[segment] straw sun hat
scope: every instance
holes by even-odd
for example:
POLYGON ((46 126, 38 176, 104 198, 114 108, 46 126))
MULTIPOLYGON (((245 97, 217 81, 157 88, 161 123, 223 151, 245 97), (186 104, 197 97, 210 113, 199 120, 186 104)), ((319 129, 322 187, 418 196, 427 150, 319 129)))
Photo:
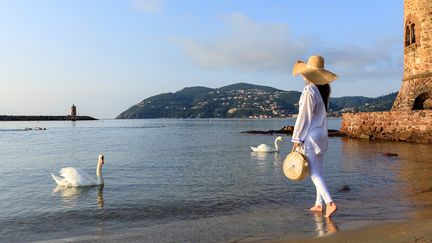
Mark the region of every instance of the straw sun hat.
POLYGON ((324 69, 324 58, 318 55, 314 55, 309 58, 307 64, 302 61, 297 61, 294 66, 292 74, 295 76, 300 73, 304 78, 313 83, 317 85, 322 85, 327 84, 333 81, 339 77, 336 74, 324 69))

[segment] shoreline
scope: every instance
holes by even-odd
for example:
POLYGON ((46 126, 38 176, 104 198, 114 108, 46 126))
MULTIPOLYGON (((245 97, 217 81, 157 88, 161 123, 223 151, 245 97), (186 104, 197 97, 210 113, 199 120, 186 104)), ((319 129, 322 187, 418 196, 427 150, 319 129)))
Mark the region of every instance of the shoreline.
MULTIPOLYGON (((247 243, 261 242, 272 243, 313 243, 336 242, 392 242, 432 242, 432 217, 425 219, 411 219, 399 221, 388 221, 384 223, 374 222, 368 226, 355 229, 349 229, 331 233, 329 232, 322 236, 316 237, 308 237, 296 238, 283 237, 279 239, 273 239, 270 237, 255 235, 250 235, 245 237, 224 241, 224 242, 247 243)), ((130 232, 116 233, 104 235, 83 235, 72 237, 52 239, 37 241, 36 242, 96 242, 121 242, 125 241, 132 242, 142 242, 146 237, 145 233, 140 233, 138 228, 130 232)))

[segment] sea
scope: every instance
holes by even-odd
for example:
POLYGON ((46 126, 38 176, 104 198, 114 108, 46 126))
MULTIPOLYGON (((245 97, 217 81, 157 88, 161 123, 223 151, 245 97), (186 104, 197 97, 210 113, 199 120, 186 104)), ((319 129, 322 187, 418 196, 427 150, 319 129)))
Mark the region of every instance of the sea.
MULTIPOLYGON (((306 210, 314 204, 315 190, 310 178, 297 182, 291 181, 283 175, 282 164, 292 145, 290 136, 283 135, 280 152, 264 154, 252 152, 250 147, 264 143, 273 146, 276 135, 256 135, 241 133, 248 130, 276 130, 295 123, 294 118, 280 119, 154 119, 130 120, 64 121, 0 122, 0 242, 53 242, 88 241, 193 242, 236 242, 323 237, 337 231, 354 229, 387 222, 415 219, 432 216, 432 145, 378 141, 333 137, 329 138, 329 148, 324 164, 327 185, 339 209, 330 220, 306 210), (98 154, 105 154, 105 163, 103 167, 104 187, 59 188, 49 174, 57 174, 62 167, 77 167, 95 177, 98 154)), ((329 129, 339 129, 341 122, 340 118, 329 118, 329 129)))

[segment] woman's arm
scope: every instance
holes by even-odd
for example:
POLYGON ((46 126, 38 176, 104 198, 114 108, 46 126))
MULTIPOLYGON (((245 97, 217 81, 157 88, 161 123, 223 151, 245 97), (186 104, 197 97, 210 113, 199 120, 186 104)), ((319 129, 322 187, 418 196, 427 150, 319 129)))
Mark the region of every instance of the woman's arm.
POLYGON ((299 103, 299 112, 296 121, 292 137, 292 142, 294 142, 296 147, 300 145, 298 144, 303 144, 307 135, 308 134, 312 119, 312 115, 314 110, 315 105, 315 101, 312 94, 309 85, 303 91, 299 103))

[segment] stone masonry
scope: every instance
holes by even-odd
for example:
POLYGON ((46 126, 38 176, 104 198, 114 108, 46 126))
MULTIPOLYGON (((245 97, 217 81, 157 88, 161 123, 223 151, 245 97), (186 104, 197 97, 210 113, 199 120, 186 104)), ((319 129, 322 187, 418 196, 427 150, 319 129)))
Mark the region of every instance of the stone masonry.
POLYGON ((423 110, 421 111, 402 111, 380 112, 371 112, 349 113, 343 114, 343 120, 341 130, 349 136, 352 137, 374 140, 386 140, 412 142, 432 143, 432 110, 423 110))

